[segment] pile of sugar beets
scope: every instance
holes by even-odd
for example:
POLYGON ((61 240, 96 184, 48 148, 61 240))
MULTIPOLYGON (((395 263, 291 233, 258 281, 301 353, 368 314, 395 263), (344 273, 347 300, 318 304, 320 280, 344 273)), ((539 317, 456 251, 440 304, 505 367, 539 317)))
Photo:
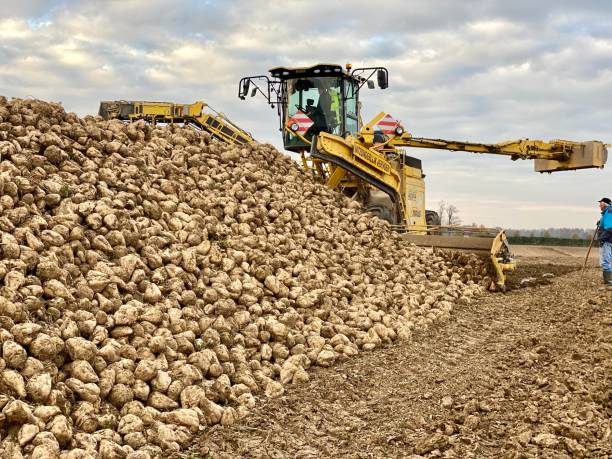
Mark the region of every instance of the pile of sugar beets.
POLYGON ((397 340, 409 340, 412 333, 448 317, 455 304, 470 301, 490 283, 483 261, 474 256, 445 257, 405 243, 384 222, 364 212, 357 203, 314 182, 292 160, 268 145, 231 146, 211 139, 208 134, 177 126, 152 127, 142 122, 129 124, 66 113, 58 103, 0 98, 0 105, 0 448, 1 458, 151 458, 184 448, 198 431, 215 424, 230 425, 245 416, 260 396, 280 396, 287 385, 307 381, 309 366, 326 366, 397 340))

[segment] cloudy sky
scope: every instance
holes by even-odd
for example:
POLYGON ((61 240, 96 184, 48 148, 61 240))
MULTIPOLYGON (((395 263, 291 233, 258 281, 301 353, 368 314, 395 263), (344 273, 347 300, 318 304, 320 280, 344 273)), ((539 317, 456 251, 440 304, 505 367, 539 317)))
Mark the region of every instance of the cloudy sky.
MULTIPOLYGON (((488 142, 520 138, 612 141, 612 3, 608 1, 532 0, 388 0, 384 2, 323 0, 293 1, 190 1, 128 0, 108 1, 32 0, 14 1, 0 0, 0 95, 61 101, 67 109, 82 115, 96 113, 100 99, 139 99, 187 102, 203 99, 261 140, 281 146, 276 115, 260 97, 241 102, 236 96, 239 77, 266 73, 270 67, 311 65, 319 62, 388 67, 390 74, 389 89, 363 92, 364 120, 383 110, 393 114, 416 136, 488 142)), ((612 161, 606 169, 540 175, 534 172, 532 162, 431 150, 412 152, 422 160, 427 178, 427 202, 433 209, 441 199, 456 205, 464 222, 511 228, 593 227, 597 216, 597 199, 612 194, 612 161)))

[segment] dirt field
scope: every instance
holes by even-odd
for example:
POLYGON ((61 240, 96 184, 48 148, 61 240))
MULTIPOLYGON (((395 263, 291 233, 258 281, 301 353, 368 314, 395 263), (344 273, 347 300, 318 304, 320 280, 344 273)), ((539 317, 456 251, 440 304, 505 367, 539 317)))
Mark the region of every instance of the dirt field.
MULTIPOLYGON (((512 246, 514 256, 517 263, 517 270, 507 278, 507 290, 538 285, 547 285, 551 283, 551 274, 557 277, 582 268, 588 249, 581 247, 526 246, 512 246)), ((598 248, 594 247, 590 252, 587 268, 598 266, 598 248)))
MULTIPOLYGON (((574 266, 572 265, 582 266, 588 250, 586 247, 539 246, 527 246, 513 245, 512 249, 516 259, 530 265, 544 265, 548 264, 574 266)), ((598 249, 596 246, 591 249, 587 267, 596 267, 598 258, 598 249)))
POLYGON ((197 443, 180 457, 318 458, 322 457, 379 458, 457 457, 466 458, 515 458, 612 457, 612 290, 598 290, 601 273, 593 267, 584 274, 576 270, 583 262, 585 250, 572 248, 516 247, 516 254, 521 267, 513 277, 533 276, 547 281, 525 288, 517 288, 505 294, 490 294, 478 301, 455 309, 450 321, 415 337, 412 342, 365 353, 331 369, 313 368, 309 383, 291 388, 280 398, 260 401, 253 413, 237 425, 226 427, 217 426, 205 431, 197 443))

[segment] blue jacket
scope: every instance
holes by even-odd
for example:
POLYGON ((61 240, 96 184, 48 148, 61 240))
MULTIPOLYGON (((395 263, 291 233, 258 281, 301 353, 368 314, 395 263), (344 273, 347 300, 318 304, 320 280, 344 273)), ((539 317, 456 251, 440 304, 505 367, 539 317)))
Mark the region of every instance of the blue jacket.
POLYGON ((612 243, 612 206, 608 206, 602 211, 602 215, 600 220, 598 224, 598 240, 601 242, 608 242, 612 243))

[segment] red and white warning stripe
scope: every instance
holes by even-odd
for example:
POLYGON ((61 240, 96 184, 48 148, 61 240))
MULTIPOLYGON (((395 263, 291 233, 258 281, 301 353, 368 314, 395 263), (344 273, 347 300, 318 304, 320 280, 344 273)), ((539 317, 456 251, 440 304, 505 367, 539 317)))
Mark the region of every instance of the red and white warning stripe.
POLYGON ((395 135, 396 133, 395 129, 400 125, 399 121, 395 119, 389 114, 387 113, 384 118, 383 118, 375 125, 377 129, 374 130, 380 130, 384 134, 391 135, 395 135))
POLYGON ((298 110, 294 116, 287 121, 287 125, 291 126, 295 123, 299 128, 293 130, 303 135, 314 123, 312 119, 307 116, 306 114, 299 110, 298 110))

